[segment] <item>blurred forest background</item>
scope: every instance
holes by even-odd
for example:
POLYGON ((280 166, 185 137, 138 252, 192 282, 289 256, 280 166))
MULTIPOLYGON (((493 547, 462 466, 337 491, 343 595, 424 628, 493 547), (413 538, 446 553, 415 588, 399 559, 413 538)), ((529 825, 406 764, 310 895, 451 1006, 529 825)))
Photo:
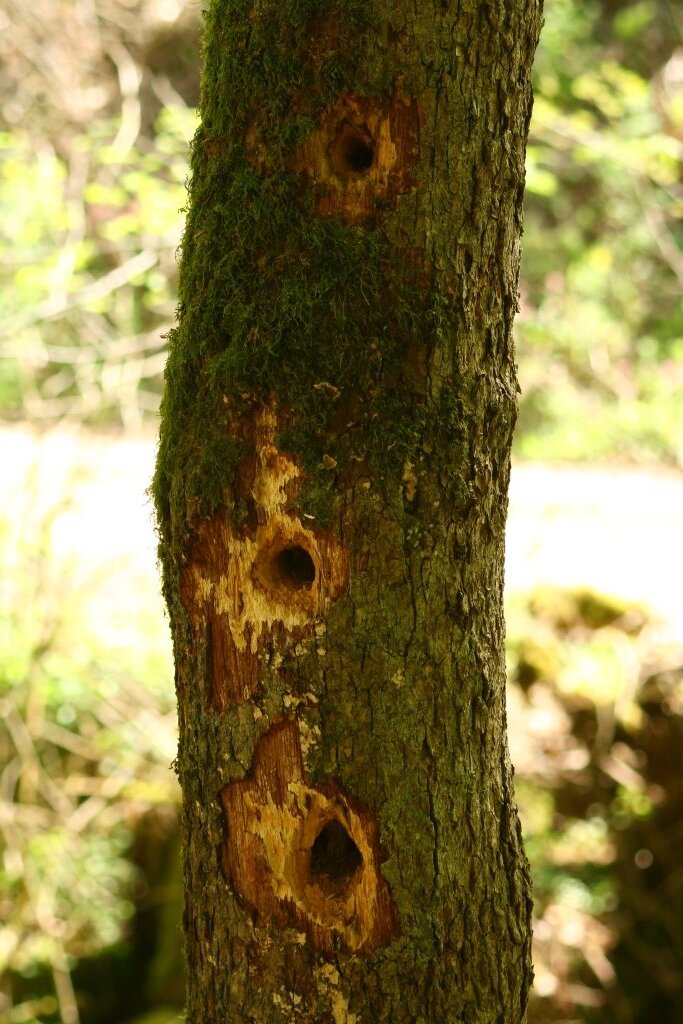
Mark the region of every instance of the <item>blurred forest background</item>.
MULTIPOLYGON (((0 755, 0 1018, 3 1024, 164 1024, 182 1014, 180 915, 173 680, 168 637, 156 580, 151 512, 143 491, 150 479, 167 332, 173 316, 189 142, 196 128, 201 5, 173 0, 0 0, 0 338, 1 474, 0 755)), ((535 953, 537 977, 530 1024, 679 1024, 683 1002, 683 625, 680 604, 683 489, 683 46, 681 9, 670 0, 546 0, 546 23, 535 65, 536 100, 529 148, 521 303, 516 329, 522 397, 515 445, 508 572, 509 693, 511 745, 536 894, 535 953), (612 540, 613 564, 604 579, 592 572, 612 540), (566 572, 546 568, 561 553, 566 572)))

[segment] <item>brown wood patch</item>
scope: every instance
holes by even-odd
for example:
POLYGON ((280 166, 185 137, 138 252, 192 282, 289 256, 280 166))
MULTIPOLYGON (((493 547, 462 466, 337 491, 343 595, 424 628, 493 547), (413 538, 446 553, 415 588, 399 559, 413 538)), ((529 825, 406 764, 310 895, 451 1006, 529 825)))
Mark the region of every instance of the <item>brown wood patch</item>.
POLYGON ((182 575, 180 594, 184 605, 206 645, 206 674, 210 690, 209 703, 216 712, 249 699, 259 686, 260 655, 276 636, 285 634, 295 641, 311 635, 333 602, 347 590, 349 576, 348 555, 342 544, 331 534, 312 529, 288 508, 302 473, 297 464, 274 446, 275 416, 271 409, 261 409, 255 433, 251 496, 258 513, 258 523, 252 530, 237 532, 225 513, 199 523, 191 555, 182 575))
POLYGON ((395 206, 398 196, 409 191, 414 186, 413 173, 419 152, 421 109, 417 100, 396 95, 389 103, 352 95, 341 98, 324 110, 317 127, 296 154, 292 167, 310 178, 316 189, 315 206, 318 216, 338 216, 348 224, 361 223, 371 217, 379 207, 395 206))
POLYGON ((272 727, 260 740, 255 751, 250 776, 224 787, 220 794, 228 831, 224 852, 225 871, 235 892, 256 914, 259 922, 303 929, 316 949, 331 952, 340 941, 352 952, 367 952, 389 943, 399 934, 395 908, 387 883, 380 871, 381 859, 378 826, 371 812, 332 781, 314 788, 306 783, 298 724, 287 719, 272 727))

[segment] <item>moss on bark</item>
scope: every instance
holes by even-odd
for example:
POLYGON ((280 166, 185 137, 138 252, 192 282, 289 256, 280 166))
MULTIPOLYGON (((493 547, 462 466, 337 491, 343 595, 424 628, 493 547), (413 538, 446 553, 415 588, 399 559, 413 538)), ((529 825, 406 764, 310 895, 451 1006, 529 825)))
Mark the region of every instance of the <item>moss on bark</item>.
POLYGON ((178 768, 184 794, 190 1021, 494 1024, 522 1021, 529 981, 530 886, 513 800, 505 734, 502 587, 506 493, 516 388, 511 332, 516 300, 525 143, 531 106, 530 67, 541 19, 536 0, 436 2, 408 10, 386 2, 214 1, 206 21, 201 123, 194 142, 178 321, 171 339, 155 482, 165 585, 175 643, 180 729, 178 768), (292 918, 291 928, 262 918, 219 867, 226 827, 218 797, 225 787, 251 776, 258 742, 282 720, 298 723, 309 790, 331 784, 376 816, 381 846, 381 871, 397 910, 400 936, 370 953, 313 944, 292 918), (200 563, 202 531, 215 522, 235 544, 256 544, 275 513, 309 531, 316 560, 325 536, 347 550, 351 568, 347 593, 317 606, 308 627, 278 627, 253 644, 258 684, 253 699, 216 710, 210 699, 216 640, 202 618, 216 595, 187 604, 187 579, 200 563), (258 499, 258 461, 266 448, 298 467, 275 506, 258 499), (266 408, 278 424, 266 445, 253 423, 266 408))

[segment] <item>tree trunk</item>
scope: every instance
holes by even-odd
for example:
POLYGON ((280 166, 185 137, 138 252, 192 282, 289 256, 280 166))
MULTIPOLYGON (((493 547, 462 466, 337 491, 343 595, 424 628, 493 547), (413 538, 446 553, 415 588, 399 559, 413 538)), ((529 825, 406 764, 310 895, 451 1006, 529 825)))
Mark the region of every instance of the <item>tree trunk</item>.
POLYGON ((517 390, 511 332, 516 305, 525 145, 531 106, 530 67, 540 25, 540 0, 471 0, 404 5, 374 0, 214 0, 206 20, 201 124, 193 145, 193 169, 181 268, 179 319, 171 340, 155 484, 165 588, 174 639, 180 731, 177 765, 184 796, 188 1021, 320 1024, 514 1024, 523 1020, 530 977, 530 888, 514 801, 506 740, 502 597, 506 497, 517 390))

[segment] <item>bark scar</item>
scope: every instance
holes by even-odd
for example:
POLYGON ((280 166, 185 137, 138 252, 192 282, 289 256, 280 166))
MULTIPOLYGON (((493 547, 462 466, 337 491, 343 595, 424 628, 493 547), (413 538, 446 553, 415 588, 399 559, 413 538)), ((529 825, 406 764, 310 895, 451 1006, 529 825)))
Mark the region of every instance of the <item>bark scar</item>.
POLYGON ((269 921, 280 927, 296 927, 305 931, 315 949, 331 953, 341 941, 352 952, 368 952, 389 942, 399 935, 395 908, 388 885, 380 871, 381 855, 378 825, 370 810, 331 781, 313 788, 306 782, 298 724, 286 719, 265 732, 256 747, 249 777, 226 785, 220 793, 228 834, 224 849, 224 867, 235 893, 255 912, 260 923, 269 921))
POLYGON ((323 111, 319 123, 295 155, 293 169, 303 173, 316 185, 315 208, 318 216, 339 216, 345 223, 358 224, 370 218, 380 206, 395 206, 398 195, 411 191, 414 186, 413 171, 419 155, 420 125, 423 115, 419 101, 396 94, 389 102, 353 95, 341 97, 323 111))
POLYGON ((201 522, 181 583, 181 597, 196 627, 205 633, 211 707, 218 711, 249 699, 259 686, 259 655, 278 631, 298 639, 311 633, 330 607, 347 589, 349 576, 348 555, 343 545, 331 534, 313 529, 288 508, 301 482, 302 471, 295 461, 277 449, 274 440, 277 423, 274 411, 266 406, 259 412, 254 425, 254 464, 251 496, 257 509, 258 525, 249 532, 238 532, 225 513, 201 522))

